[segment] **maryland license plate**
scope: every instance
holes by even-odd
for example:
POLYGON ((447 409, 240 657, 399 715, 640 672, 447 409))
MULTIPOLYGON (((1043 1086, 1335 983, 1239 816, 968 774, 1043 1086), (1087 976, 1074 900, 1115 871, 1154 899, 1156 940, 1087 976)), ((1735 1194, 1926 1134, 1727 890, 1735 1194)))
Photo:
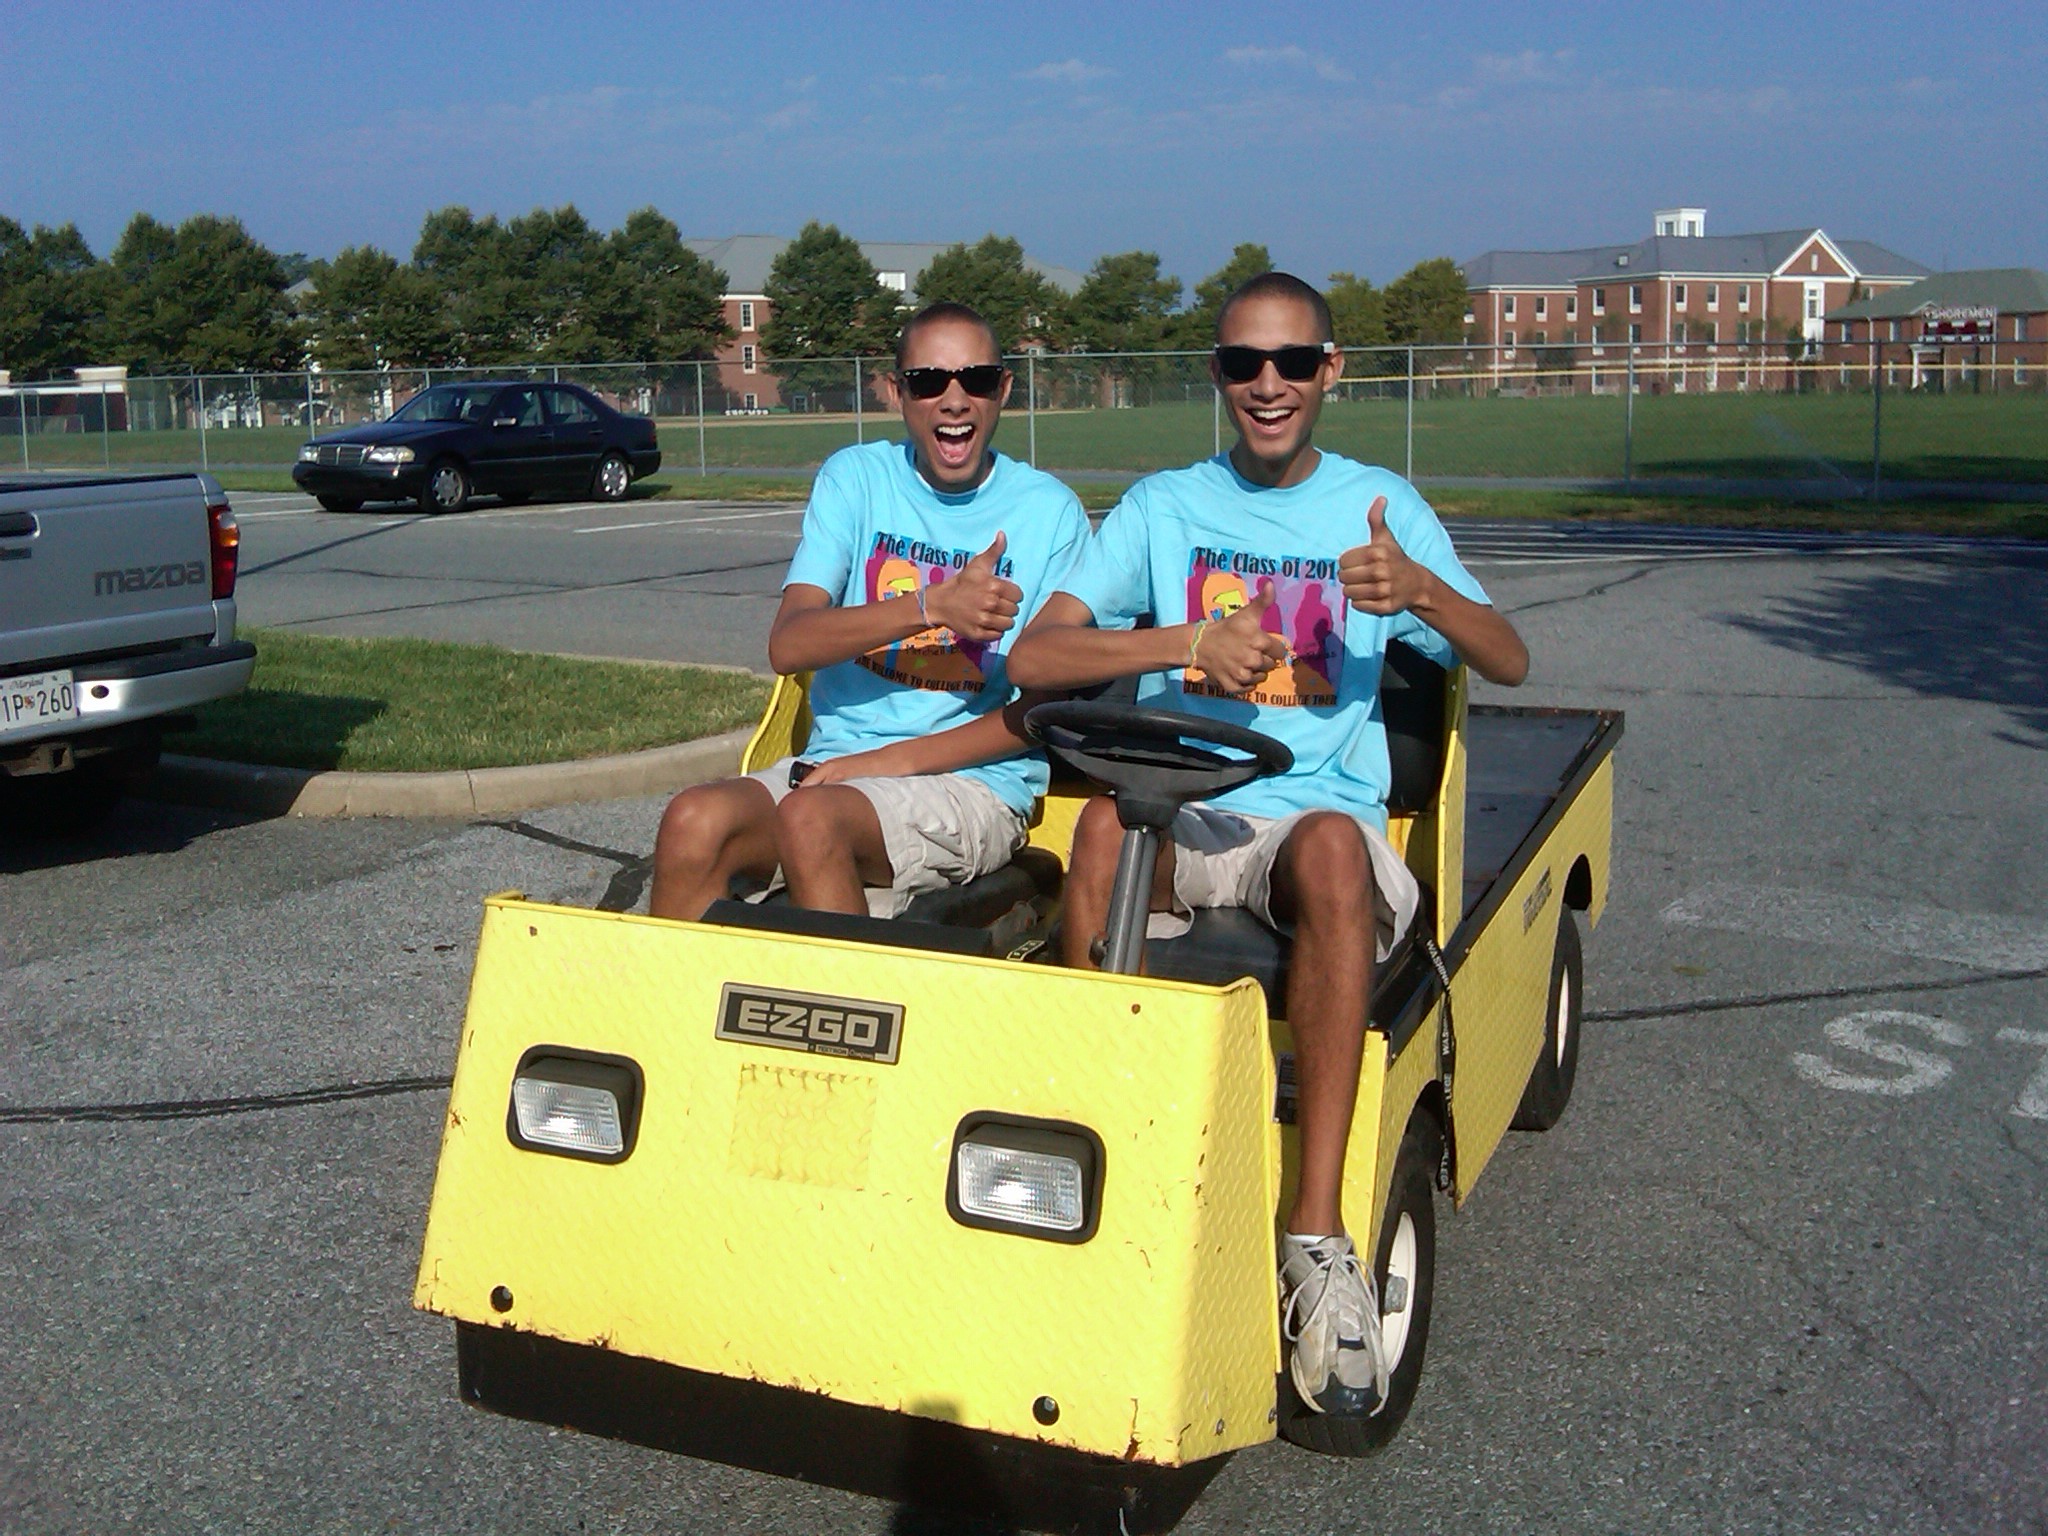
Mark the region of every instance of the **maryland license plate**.
POLYGON ((0 738, 27 733, 48 724, 68 722, 79 718, 73 672, 67 669, 0 679, 0 738))
POLYGON ((898 1057, 904 1011, 901 1005, 729 983, 722 986, 716 1038, 841 1057, 855 1057, 893 1064, 898 1057))

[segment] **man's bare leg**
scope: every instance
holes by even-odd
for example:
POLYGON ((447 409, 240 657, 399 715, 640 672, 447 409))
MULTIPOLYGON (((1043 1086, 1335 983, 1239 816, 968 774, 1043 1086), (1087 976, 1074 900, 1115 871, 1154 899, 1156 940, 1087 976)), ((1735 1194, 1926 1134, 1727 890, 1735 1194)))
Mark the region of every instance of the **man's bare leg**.
MULTIPOLYGON (((1072 968, 1097 969, 1091 946, 1104 934, 1124 832, 1111 799, 1102 795, 1087 802, 1079 819, 1062 889, 1061 962, 1072 968)), ((1174 866, 1174 845, 1169 837, 1163 837, 1154 877, 1151 910, 1166 910, 1170 904, 1174 866)))
POLYGON ((727 896, 731 877, 742 872, 765 880, 772 877, 778 862, 774 800, 767 787, 745 778, 691 787, 675 796, 663 813, 654 850, 650 915, 694 921, 712 901, 727 896))
POLYGON ((1344 1233, 1341 1197, 1346 1148, 1357 1094, 1376 935, 1376 896, 1371 858, 1362 833, 1350 816, 1332 812, 1307 815, 1291 830, 1274 864, 1272 883, 1274 917, 1295 925, 1285 1012, 1295 1041, 1301 1174, 1286 1230, 1295 1233, 1326 1236, 1344 1233))
POLYGON ((864 886, 889 886, 895 877, 873 802, 858 790, 839 783, 795 790, 779 806, 777 816, 784 874, 792 904, 811 909, 865 915, 868 911, 864 886))

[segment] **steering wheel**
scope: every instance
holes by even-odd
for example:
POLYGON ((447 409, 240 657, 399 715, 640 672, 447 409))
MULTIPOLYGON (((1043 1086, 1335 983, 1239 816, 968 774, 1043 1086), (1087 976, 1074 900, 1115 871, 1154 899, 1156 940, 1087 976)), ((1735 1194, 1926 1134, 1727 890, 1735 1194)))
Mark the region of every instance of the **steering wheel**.
POLYGON ((1163 830, 1184 802, 1217 796, 1263 775, 1286 773, 1293 765, 1293 752, 1279 741, 1248 728, 1205 716, 1151 707, 1080 700, 1060 700, 1037 705, 1026 715, 1025 732, 1080 772, 1113 790, 1122 825, 1163 830), (1206 742, 1249 755, 1227 756, 1194 743, 1206 742))

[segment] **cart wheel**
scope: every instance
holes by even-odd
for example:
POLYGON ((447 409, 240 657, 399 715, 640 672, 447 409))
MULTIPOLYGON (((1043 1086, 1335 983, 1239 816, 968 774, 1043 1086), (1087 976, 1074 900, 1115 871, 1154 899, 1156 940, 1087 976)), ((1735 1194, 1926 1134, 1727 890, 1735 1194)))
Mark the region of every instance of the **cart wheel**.
POLYGON ((1435 1250, 1434 1171, 1436 1138, 1432 1128, 1411 1123, 1400 1144, 1375 1261, 1375 1275, 1383 1309, 1382 1338, 1390 1364, 1388 1398, 1378 1412, 1364 1418, 1316 1413, 1301 1402, 1285 1369, 1280 1374, 1279 1431, 1287 1440, 1320 1453, 1348 1457, 1368 1456, 1392 1441, 1411 1408, 1421 1380, 1432 1306, 1435 1250), (1404 1293, 1398 1311, 1387 1307, 1391 1280, 1393 1289, 1404 1293))
POLYGON ((1511 1125, 1520 1130, 1547 1131, 1561 1119, 1573 1091, 1580 1049, 1583 973, 1582 949, 1575 921, 1569 909, 1561 911, 1542 1052, 1534 1066, 1511 1125))

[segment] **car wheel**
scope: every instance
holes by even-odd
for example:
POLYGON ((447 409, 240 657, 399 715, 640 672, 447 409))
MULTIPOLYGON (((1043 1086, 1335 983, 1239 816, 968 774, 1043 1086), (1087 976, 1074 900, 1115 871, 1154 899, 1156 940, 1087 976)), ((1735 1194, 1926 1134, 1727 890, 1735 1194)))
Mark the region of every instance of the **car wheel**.
POLYGON ((1380 1232, 1374 1271, 1382 1309, 1382 1341, 1389 1363, 1388 1397, 1377 1412, 1363 1417, 1323 1414, 1306 1407, 1295 1393, 1290 1373, 1282 1370, 1278 1423, 1280 1433, 1291 1442, 1324 1454, 1362 1458, 1392 1442, 1414 1402, 1422 1377, 1432 1306, 1436 1239, 1433 1174, 1436 1163, 1436 1139, 1430 1126, 1412 1122, 1401 1141, 1380 1232))
POLYGON ((1554 1126, 1564 1113, 1573 1091, 1580 1048, 1583 971, 1582 949, 1574 917, 1568 909, 1561 912, 1553 966, 1543 1045, 1511 1124, 1518 1130, 1546 1131, 1554 1126))
POLYGON ((421 510, 429 515, 460 512, 467 506, 471 493, 470 480, 463 466, 455 459, 442 459, 431 466, 420 490, 418 500, 421 510))
POLYGON ((624 500, 632 482, 631 468, 626 459, 616 451, 608 451, 598 460, 593 481, 593 495, 600 500, 610 502, 624 500))
POLYGON ((351 514, 360 510, 363 504, 363 499, 336 495, 323 495, 316 498, 320 506, 330 513, 343 514, 351 514))

